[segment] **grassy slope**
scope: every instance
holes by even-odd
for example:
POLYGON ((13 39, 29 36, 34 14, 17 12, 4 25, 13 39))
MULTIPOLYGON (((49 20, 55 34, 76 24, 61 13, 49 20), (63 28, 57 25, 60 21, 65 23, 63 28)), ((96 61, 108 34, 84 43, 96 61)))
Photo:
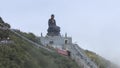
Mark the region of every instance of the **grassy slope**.
POLYGON ((116 65, 107 60, 102 57, 98 55, 93 52, 86 50, 85 51, 86 53, 89 58, 91 58, 91 60, 92 60, 101 68, 119 68, 117 67, 116 66, 116 65))
POLYGON ((0 68, 79 68, 77 64, 73 61, 69 59, 59 55, 55 53, 51 53, 45 50, 40 48, 36 48, 33 44, 33 47, 32 44, 31 44, 17 36, 12 33, 10 33, 11 40, 12 39, 14 42, 14 44, 8 44, 0 45, 0 68))
MULTIPOLYGON (((45 50, 40 48, 36 48, 35 46, 19 37, 12 33, 10 33, 10 36, 11 38, 14 42, 14 44, 8 44, 0 45, 0 68, 80 68, 75 62, 68 58, 62 56, 56 53, 51 53, 45 50)), ((100 68, 106 68, 106 66, 111 65, 111 63, 103 58, 92 52, 87 50, 85 50, 86 53, 88 57, 90 57, 96 64, 100 66, 100 68)), ((23 35, 29 39, 33 41, 37 41, 35 42, 39 43, 36 38, 35 35, 34 35, 30 33, 27 34, 27 33, 18 31, 19 33, 23 35)), ((115 67, 110 67, 113 68, 117 68, 115 67)))

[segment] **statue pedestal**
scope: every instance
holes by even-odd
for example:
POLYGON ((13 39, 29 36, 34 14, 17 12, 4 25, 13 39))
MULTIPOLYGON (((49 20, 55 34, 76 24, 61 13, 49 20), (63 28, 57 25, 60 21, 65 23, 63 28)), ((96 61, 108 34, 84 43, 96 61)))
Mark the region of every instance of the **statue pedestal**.
POLYGON ((60 36, 60 33, 48 32, 47 35, 50 36, 60 36))
POLYGON ((60 36, 60 27, 58 26, 51 26, 53 27, 49 27, 47 31, 48 31, 47 35, 50 36, 60 36))

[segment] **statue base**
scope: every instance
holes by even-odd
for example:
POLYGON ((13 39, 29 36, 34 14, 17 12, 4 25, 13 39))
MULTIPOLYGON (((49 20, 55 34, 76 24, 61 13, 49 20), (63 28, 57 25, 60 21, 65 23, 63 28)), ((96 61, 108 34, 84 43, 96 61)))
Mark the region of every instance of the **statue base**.
POLYGON ((50 33, 47 33, 48 36, 61 36, 60 33, 48 32, 50 33))

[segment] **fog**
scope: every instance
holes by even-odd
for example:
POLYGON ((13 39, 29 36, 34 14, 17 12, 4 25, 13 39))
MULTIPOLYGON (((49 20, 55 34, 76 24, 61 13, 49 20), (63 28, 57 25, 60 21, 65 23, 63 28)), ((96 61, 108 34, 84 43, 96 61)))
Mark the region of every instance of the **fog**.
POLYGON ((12 28, 20 29, 22 31, 28 32, 32 32, 40 36, 41 31, 44 35, 46 35, 48 26, 47 22, 50 17, 51 13, 55 14, 55 18, 57 22, 57 25, 61 27, 61 34, 63 35, 66 33, 73 38, 73 42, 79 44, 79 46, 85 49, 93 51, 111 61, 119 65, 120 61, 120 19, 120 1, 118 0, 62 0, 58 1, 54 0, 46 1, 48 0, 19 0, 21 1, 15 0, 2 0, 0 6, 0 15, 4 20, 10 24, 11 24, 12 28))

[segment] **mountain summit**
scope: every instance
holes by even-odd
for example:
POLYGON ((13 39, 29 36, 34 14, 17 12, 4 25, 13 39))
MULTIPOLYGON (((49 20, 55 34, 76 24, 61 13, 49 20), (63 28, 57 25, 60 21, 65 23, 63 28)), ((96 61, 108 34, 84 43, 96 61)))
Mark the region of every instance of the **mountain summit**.
MULTIPOLYGON (((8 23, 9 26, 6 26, 3 20, 1 18, 0 25, 1 23, 0 28, 0 40, 0 68, 115 68, 114 64, 113 64, 110 62, 99 56, 93 52, 86 50, 83 49, 78 46, 78 44, 76 44, 72 43, 72 38, 65 35, 63 38, 60 34, 59 36, 59 30, 57 34, 56 33, 56 32, 52 34, 52 30, 49 34, 48 33, 45 37, 41 35, 41 37, 36 36, 32 33, 28 33, 20 31, 21 30, 14 29, 10 29, 10 26, 8 23), (7 36, 3 36, 4 35, 5 35, 7 36), (7 29, 4 29, 5 28, 7 29), (7 35, 6 34, 7 32, 7 35)), ((59 29, 58 25, 57 27, 48 28, 51 29, 49 30, 55 29, 54 31, 59 29)))

